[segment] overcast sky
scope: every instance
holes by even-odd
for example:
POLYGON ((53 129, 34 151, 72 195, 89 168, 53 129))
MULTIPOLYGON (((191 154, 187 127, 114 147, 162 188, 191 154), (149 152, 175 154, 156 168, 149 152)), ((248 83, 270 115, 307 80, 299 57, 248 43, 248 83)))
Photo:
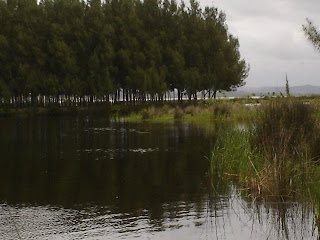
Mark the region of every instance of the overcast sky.
POLYGON ((285 86, 285 74, 288 74, 289 85, 293 86, 309 84, 320 86, 320 53, 315 50, 304 34, 301 25, 306 23, 306 17, 312 20, 320 30, 320 0, 213 0, 200 0, 201 6, 214 6, 226 13, 227 21, 229 28, 229 32, 238 37, 240 44, 240 49, 241 55, 250 64, 251 68, 249 76, 246 80, 246 87, 275 86, 285 86))

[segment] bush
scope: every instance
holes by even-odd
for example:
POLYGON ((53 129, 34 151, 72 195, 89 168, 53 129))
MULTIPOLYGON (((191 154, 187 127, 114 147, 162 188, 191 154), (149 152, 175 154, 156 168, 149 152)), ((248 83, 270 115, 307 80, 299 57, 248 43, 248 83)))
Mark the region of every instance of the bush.
POLYGON ((221 116, 229 116, 230 114, 230 110, 228 106, 224 104, 215 104, 212 108, 213 115, 214 117, 221 116))
POLYGON ((151 117, 151 115, 148 109, 143 109, 143 111, 142 109, 140 113, 143 120, 150 119, 151 117))
POLYGON ((158 113, 156 108, 154 107, 153 107, 146 109, 142 109, 140 112, 141 115, 143 120, 149 119, 154 117, 158 116, 158 113))
POLYGON ((179 120, 183 118, 184 112, 180 107, 177 107, 175 110, 174 115, 174 119, 179 120))
POLYGON ((189 115, 193 116, 199 113, 200 112, 200 108, 193 105, 191 105, 187 106, 184 110, 185 114, 191 114, 189 115))
POLYGON ((168 105, 165 105, 163 106, 161 112, 162 110, 162 114, 168 114, 170 109, 168 105))

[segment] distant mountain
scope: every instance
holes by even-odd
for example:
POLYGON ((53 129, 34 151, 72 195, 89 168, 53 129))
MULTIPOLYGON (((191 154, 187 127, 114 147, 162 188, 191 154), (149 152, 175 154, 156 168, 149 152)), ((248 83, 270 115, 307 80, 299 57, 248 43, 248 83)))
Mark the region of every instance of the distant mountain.
MULTIPOLYGON (((254 88, 248 87, 243 87, 237 90, 238 91, 230 92, 220 93, 219 96, 223 96, 224 95, 228 96, 241 97, 256 95, 257 96, 263 96, 261 95, 267 96, 267 95, 271 96, 275 94, 276 95, 280 95, 281 92, 284 96, 286 94, 285 89, 285 87, 258 87, 254 88)), ((290 87, 290 94, 293 96, 303 96, 320 95, 320 86, 306 85, 302 85, 304 86, 294 86, 290 87)))

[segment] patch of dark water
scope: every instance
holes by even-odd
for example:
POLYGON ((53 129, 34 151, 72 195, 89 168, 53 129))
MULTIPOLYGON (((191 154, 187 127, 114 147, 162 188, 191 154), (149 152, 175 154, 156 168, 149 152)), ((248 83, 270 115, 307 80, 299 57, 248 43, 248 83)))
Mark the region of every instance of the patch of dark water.
POLYGON ((317 239, 317 227, 313 225, 313 208, 299 203, 260 203, 245 199, 231 183, 215 192, 210 186, 208 178, 208 160, 213 142, 215 130, 209 131, 186 123, 164 124, 140 124, 118 123, 95 118, 60 118, 4 119, 0 120, 0 183, 0 236, 4 239, 47 239, 238 239, 302 239, 317 239))

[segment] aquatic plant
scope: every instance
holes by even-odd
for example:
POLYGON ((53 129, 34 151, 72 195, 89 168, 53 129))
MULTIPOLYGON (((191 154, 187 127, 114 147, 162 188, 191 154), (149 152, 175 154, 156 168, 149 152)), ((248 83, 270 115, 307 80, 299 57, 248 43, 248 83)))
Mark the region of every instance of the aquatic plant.
POLYGON ((146 109, 142 109, 140 113, 142 117, 142 121, 143 120, 149 119, 155 117, 159 115, 159 110, 158 110, 154 107, 153 106, 151 107, 146 109))
POLYGON ((312 168, 316 165, 319 158, 319 151, 316 151, 316 143, 320 142, 318 125, 315 120, 313 107, 302 102, 284 99, 283 100, 271 101, 260 108, 258 117, 249 124, 245 130, 232 129, 221 135, 217 145, 214 149, 211 160, 211 173, 220 172, 220 177, 227 175, 236 176, 240 184, 250 190, 266 196, 291 196, 297 193, 301 194, 312 177, 312 168))

